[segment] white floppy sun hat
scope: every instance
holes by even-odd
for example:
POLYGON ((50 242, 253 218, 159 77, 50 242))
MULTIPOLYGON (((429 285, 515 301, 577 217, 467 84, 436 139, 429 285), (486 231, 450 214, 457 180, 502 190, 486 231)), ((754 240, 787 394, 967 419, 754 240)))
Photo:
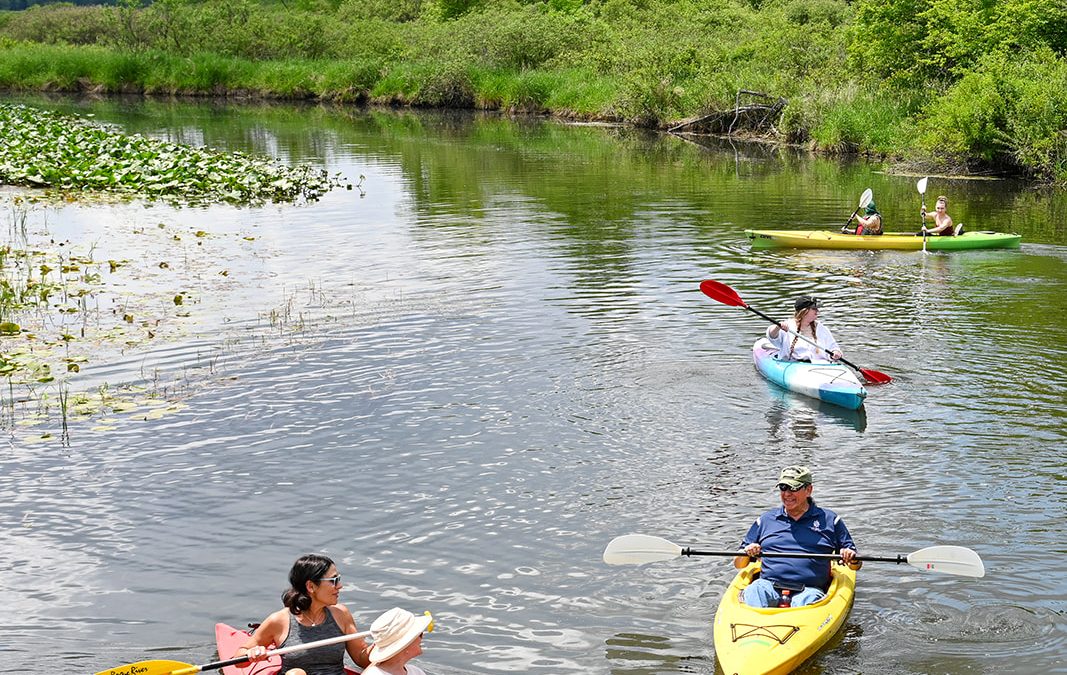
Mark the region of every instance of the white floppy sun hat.
POLYGON ((428 613, 424 616, 417 617, 410 612, 400 608, 395 607, 380 615, 372 624, 370 628, 374 642, 369 655, 371 663, 380 663, 389 659, 399 653, 432 625, 432 618, 428 613))

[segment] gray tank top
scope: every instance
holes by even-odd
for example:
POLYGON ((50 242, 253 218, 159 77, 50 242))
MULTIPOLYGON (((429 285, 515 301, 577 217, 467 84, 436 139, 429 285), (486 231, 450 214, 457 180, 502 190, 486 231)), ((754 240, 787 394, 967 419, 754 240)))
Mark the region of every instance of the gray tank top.
MULTIPOLYGON (((344 675, 343 666, 347 643, 340 643, 289 653, 282 655, 281 674, 292 668, 302 668, 310 675, 344 675)), ((324 622, 311 628, 298 623, 295 615, 290 614, 289 631, 285 641, 279 647, 289 647, 308 643, 341 635, 342 631, 336 622, 330 609, 325 608, 326 616, 324 622)))

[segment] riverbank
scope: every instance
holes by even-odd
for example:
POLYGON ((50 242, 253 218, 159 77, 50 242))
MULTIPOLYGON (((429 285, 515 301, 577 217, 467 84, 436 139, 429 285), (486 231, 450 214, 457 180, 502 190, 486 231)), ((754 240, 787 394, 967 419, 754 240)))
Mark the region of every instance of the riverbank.
POLYGON ((677 129, 682 121, 712 121, 711 130, 753 133, 820 152, 877 155, 935 171, 958 173, 1008 173, 1067 185, 1067 86, 1067 63, 1055 37, 1064 19, 1039 13, 1043 3, 1025 8, 1035 20, 1019 23, 1019 7, 952 9, 959 21, 942 26, 935 12, 892 14, 898 3, 789 0, 754 5, 733 0, 632 3, 621 0, 588 3, 481 4, 437 1, 413 8, 401 3, 323 3, 311 9, 233 1, 200 4, 181 0, 142 8, 46 7, 0 15, 0 89, 311 99, 352 103, 497 110, 551 115, 565 119, 612 121, 659 129, 677 129), (964 19, 996 29, 976 35, 963 32, 964 19), (739 107, 756 113, 734 114, 739 107))

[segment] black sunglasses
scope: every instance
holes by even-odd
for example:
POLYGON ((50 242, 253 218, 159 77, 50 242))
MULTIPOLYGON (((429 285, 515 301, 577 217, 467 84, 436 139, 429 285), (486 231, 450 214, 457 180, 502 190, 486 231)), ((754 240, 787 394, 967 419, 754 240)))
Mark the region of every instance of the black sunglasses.
POLYGON ((784 483, 782 483, 777 485, 778 490, 783 491, 793 492, 797 492, 802 490, 808 486, 805 483, 797 487, 793 487, 784 483))

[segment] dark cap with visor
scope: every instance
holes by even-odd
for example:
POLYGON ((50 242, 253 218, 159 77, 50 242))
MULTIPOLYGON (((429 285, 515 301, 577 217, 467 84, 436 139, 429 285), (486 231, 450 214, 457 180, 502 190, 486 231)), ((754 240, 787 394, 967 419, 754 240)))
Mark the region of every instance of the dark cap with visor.
POLYGON ((818 302, 814 297, 808 296, 802 296, 795 299, 794 306, 795 311, 798 311, 809 308, 813 308, 818 309, 818 302))

